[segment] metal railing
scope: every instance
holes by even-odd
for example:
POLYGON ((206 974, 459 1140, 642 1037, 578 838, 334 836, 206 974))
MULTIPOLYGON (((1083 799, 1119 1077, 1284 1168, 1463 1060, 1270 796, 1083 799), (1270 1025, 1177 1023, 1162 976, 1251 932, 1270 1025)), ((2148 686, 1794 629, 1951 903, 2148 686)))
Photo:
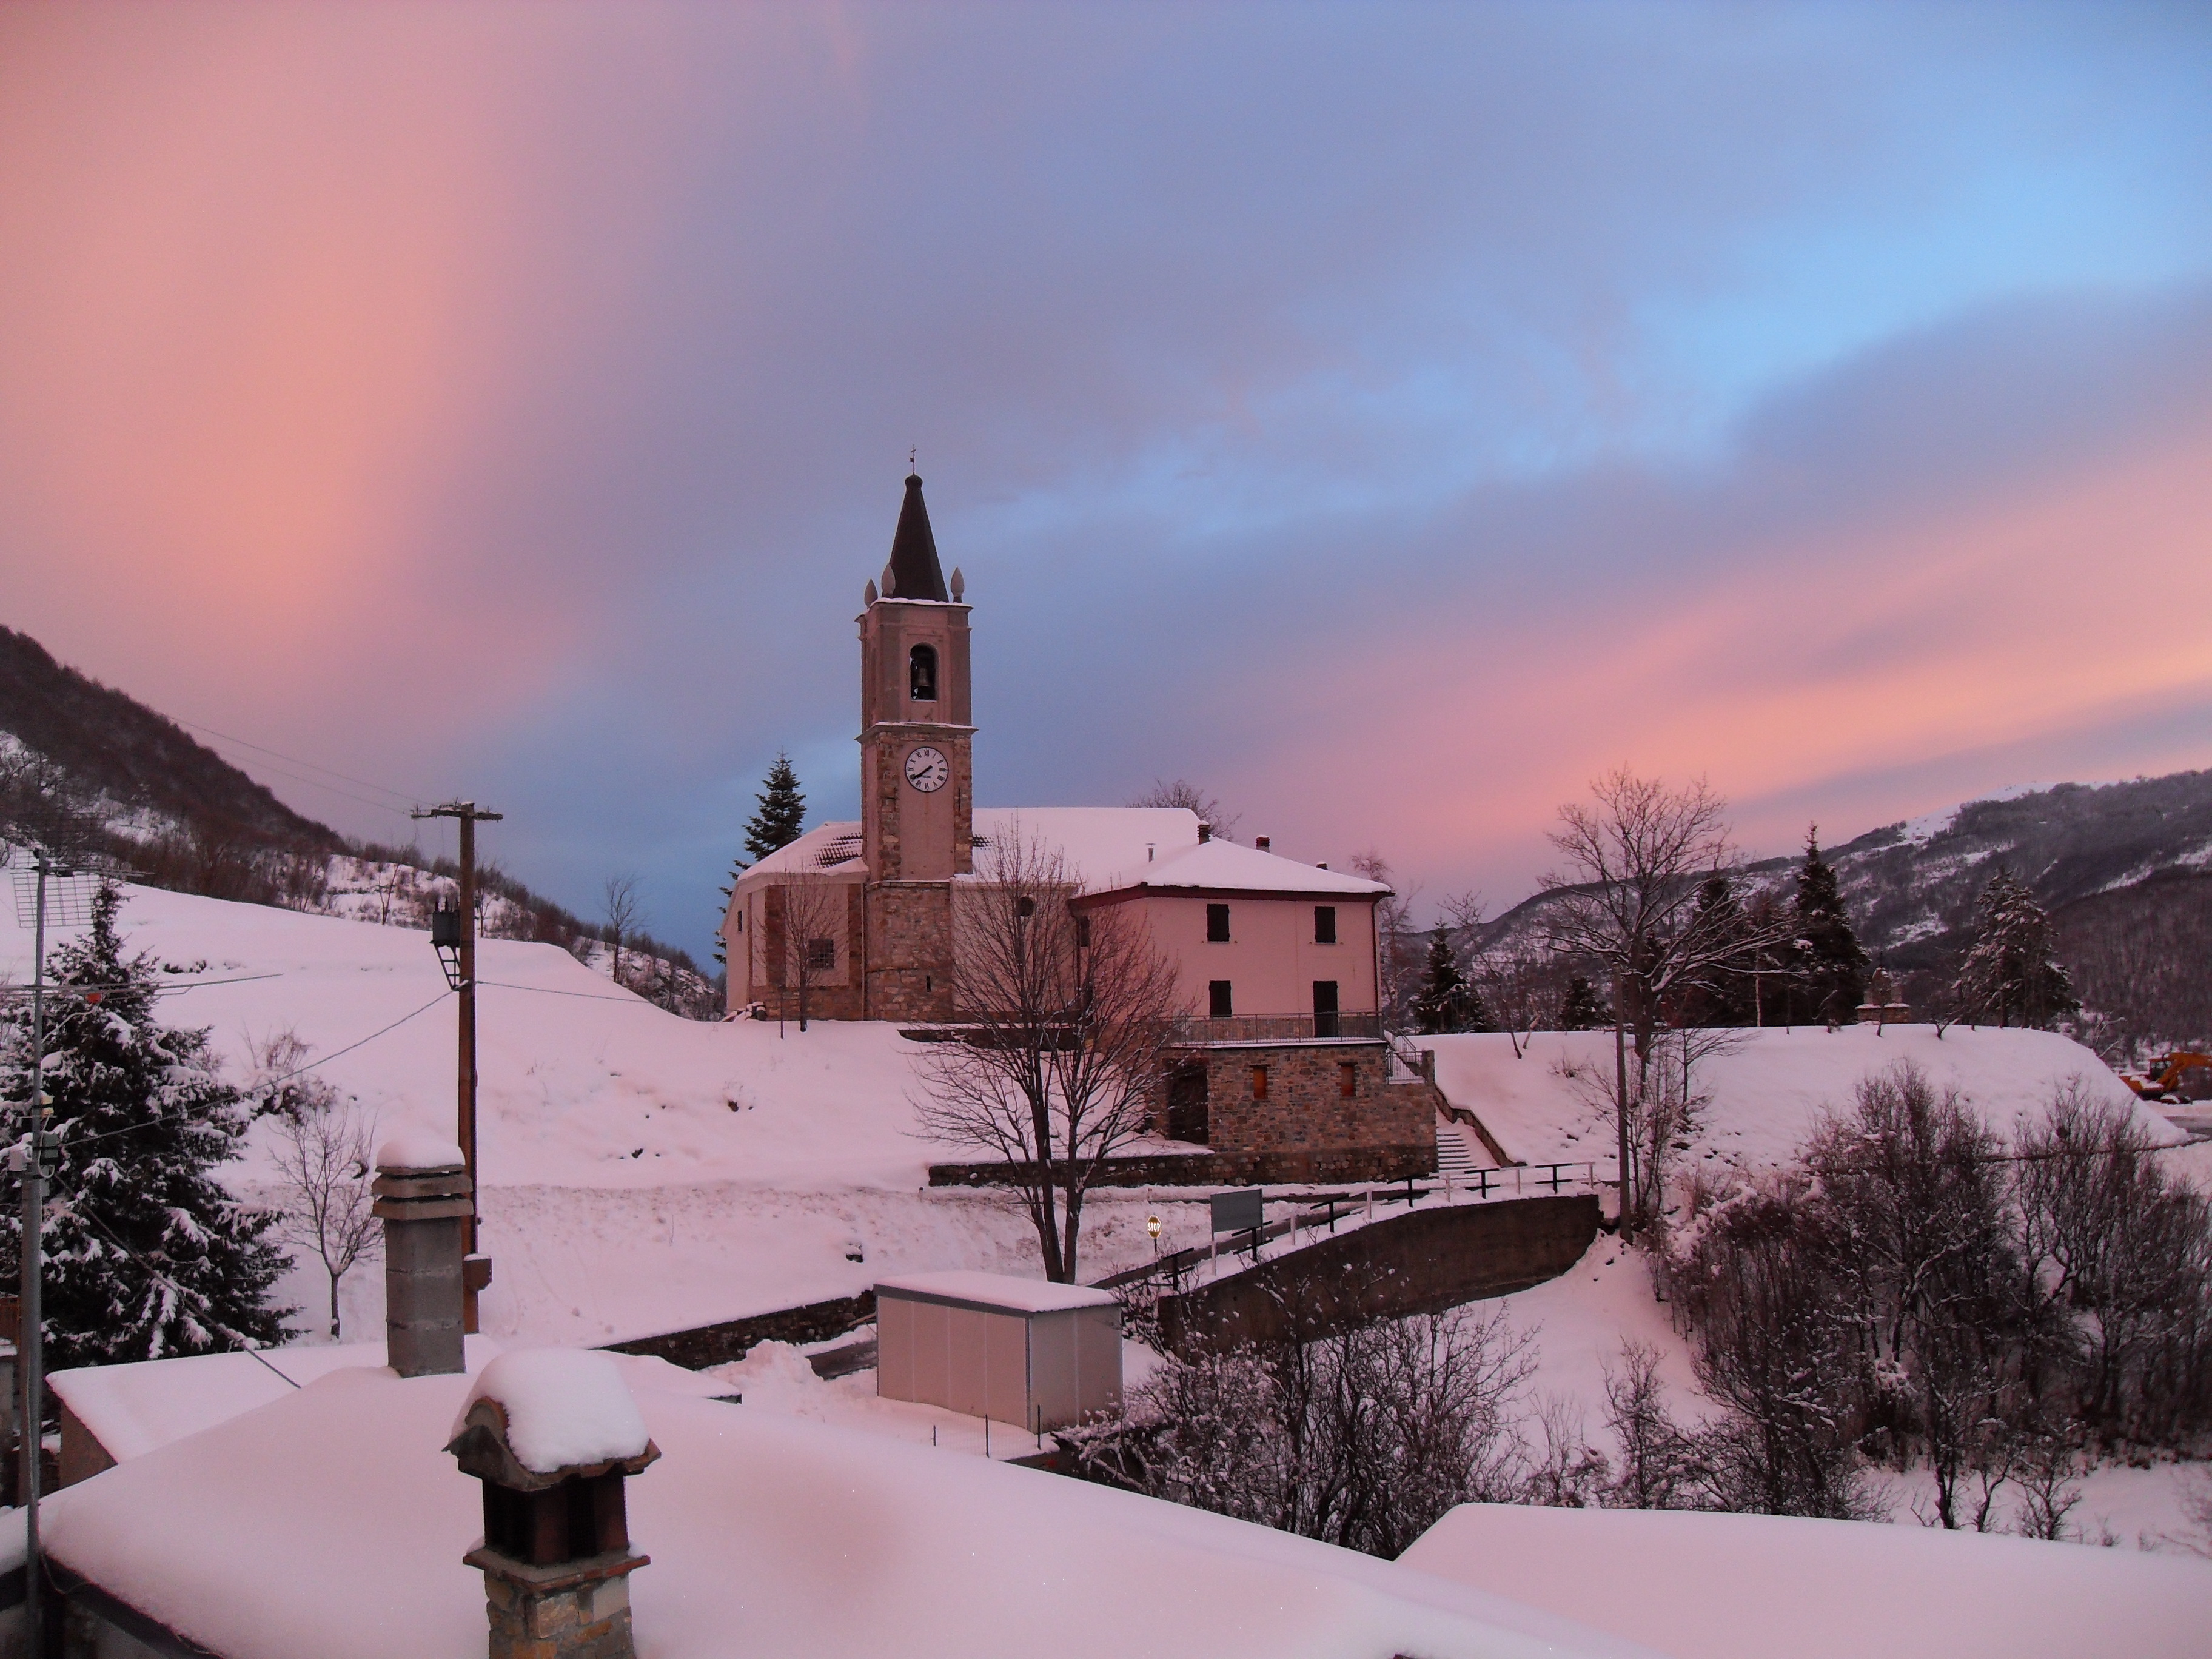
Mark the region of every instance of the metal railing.
POLYGON ((1173 1040, 1182 1044, 1237 1044, 1308 1041, 1378 1041, 1383 1037, 1382 1018, 1379 1013, 1342 1012, 1332 1013, 1273 1014, 1212 1018, 1189 1016, 1176 1018, 1173 1040))

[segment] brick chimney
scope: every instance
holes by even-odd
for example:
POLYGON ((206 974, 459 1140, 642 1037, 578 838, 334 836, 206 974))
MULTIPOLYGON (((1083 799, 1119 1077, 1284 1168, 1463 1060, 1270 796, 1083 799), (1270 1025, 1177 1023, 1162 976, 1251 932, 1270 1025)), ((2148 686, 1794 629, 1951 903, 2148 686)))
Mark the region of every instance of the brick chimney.
POLYGON ((378 1149, 373 1212, 384 1222, 388 1364, 403 1377, 460 1373, 465 1370, 463 1316, 463 1227, 472 1209, 471 1188, 459 1147, 429 1138, 402 1134, 378 1149))
POLYGON ((1265 853, 1271 850, 1271 836, 1264 834, 1255 836, 1254 845, 1256 849, 1265 853))
POLYGON ((463 1559, 484 1572, 491 1659, 635 1659, 628 1576, 650 1559, 630 1550, 623 1484, 659 1456, 611 1355, 575 1350, 544 1349, 505 1353, 484 1369, 446 1448, 483 1486, 483 1539, 463 1559))

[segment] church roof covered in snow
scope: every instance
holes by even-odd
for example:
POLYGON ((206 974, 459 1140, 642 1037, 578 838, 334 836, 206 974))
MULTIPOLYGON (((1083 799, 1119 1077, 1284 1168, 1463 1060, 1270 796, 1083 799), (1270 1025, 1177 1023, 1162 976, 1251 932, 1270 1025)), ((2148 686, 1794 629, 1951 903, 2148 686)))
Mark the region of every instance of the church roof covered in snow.
MULTIPOLYGON (((1385 895, 1388 886, 1347 872, 1332 871, 1217 837, 1201 842, 1198 817, 1188 809, 1134 807, 977 807, 972 819, 976 874, 988 878, 994 854, 1020 840, 1035 848, 1058 854, 1085 893, 1150 890, 1204 890, 1360 897, 1385 895)), ((863 850, 862 824, 849 820, 822 823, 750 867, 744 877, 796 872, 859 873, 863 850)))

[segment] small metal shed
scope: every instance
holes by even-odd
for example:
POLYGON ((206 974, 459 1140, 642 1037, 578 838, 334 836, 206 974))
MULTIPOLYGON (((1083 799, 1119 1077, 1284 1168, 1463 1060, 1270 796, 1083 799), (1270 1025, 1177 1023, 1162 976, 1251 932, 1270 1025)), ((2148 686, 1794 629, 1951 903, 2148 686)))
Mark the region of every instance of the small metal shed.
POLYGON ((954 1271, 905 1276, 877 1284, 878 1395, 935 1405, 966 1414, 993 1419, 1036 1431, 1067 1425, 1091 1413, 1119 1407, 1121 1389, 1120 1306, 1109 1291, 976 1272, 954 1271))

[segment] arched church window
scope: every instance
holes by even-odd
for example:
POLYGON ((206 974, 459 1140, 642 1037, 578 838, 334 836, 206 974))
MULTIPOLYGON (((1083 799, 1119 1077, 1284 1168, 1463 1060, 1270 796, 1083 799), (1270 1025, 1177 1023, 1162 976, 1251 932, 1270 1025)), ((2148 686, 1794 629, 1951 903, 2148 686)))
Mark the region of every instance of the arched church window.
POLYGON ((913 701, 935 701, 937 696, 938 658, 934 647, 927 644, 918 644, 912 647, 910 653, 910 696, 913 701))

